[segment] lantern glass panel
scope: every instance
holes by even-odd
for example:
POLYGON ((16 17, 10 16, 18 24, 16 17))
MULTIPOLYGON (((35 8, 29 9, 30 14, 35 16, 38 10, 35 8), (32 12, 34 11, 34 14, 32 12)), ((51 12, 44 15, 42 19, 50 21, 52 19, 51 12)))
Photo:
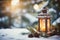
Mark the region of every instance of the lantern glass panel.
POLYGON ((45 19, 42 19, 41 17, 40 22, 40 31, 44 32, 45 30, 46 32, 45 27, 45 19))
POLYGON ((47 31, 50 31, 50 19, 47 19, 47 31))
MULTIPOLYGON (((46 30, 46 26, 45 22, 46 22, 45 18, 40 18, 40 26, 39 24, 40 28, 40 31, 45 32, 46 30)), ((48 18, 47 21, 47 31, 50 31, 50 18, 48 18)))

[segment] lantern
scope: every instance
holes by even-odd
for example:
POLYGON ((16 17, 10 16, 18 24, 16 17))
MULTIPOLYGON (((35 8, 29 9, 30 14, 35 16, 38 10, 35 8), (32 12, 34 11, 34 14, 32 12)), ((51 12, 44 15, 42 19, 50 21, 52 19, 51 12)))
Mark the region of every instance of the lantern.
POLYGON ((42 36, 47 37, 49 32, 51 31, 51 25, 50 20, 51 16, 48 14, 47 13, 47 9, 45 7, 40 14, 38 16, 38 30, 41 34, 42 36))

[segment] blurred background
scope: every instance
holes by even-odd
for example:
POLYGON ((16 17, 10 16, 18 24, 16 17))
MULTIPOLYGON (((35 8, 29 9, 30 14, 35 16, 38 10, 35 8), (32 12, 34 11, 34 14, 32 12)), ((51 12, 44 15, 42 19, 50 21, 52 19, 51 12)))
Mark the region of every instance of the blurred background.
MULTIPOLYGON (((35 27, 33 26, 38 25, 38 18, 37 17, 40 12, 41 14, 41 10, 45 7, 49 8, 48 9, 48 15, 49 13, 52 17, 51 20, 51 22, 52 25, 56 25, 58 23, 60 23, 60 0, 0 0, 0 29, 3 28, 25 28, 29 26, 35 27)), ((60 24, 59 24, 59 25, 60 25, 60 24)))

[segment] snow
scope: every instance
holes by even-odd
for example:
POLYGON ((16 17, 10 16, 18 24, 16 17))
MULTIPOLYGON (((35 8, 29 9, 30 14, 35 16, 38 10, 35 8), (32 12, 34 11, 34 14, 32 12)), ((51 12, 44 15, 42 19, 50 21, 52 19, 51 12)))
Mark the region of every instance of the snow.
MULTIPOLYGON (((42 9, 48 5, 49 1, 46 1, 44 4, 43 3, 41 8, 39 7, 38 11, 37 9, 36 12, 41 12, 42 9)), ((42 5, 39 5, 40 6, 42 5)))
POLYGON ((35 17, 27 13, 24 15, 22 15, 30 21, 30 24, 34 24, 33 23, 38 21, 39 20, 35 17))
POLYGON ((57 25, 55 24, 60 23, 60 17, 52 23, 54 24, 52 25, 57 25))
POLYGON ((51 37, 46 38, 42 37, 38 38, 28 38, 29 31, 27 29, 23 28, 24 29, 0 29, 0 40, 60 40, 60 37, 56 35, 51 37), (25 34, 24 35, 24 33, 25 33, 25 34))
POLYGON ((52 12, 56 13, 56 10, 52 8, 51 8, 47 11, 49 12, 47 13, 52 12))

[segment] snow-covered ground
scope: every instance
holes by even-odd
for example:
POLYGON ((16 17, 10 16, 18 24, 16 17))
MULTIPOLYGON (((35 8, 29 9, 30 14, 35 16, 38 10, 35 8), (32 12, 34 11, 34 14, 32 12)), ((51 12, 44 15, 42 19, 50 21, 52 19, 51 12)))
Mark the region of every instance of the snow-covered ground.
POLYGON ((42 37, 38 38, 28 38, 29 31, 26 29, 0 29, 0 40, 60 40, 60 37, 55 35, 55 36, 50 37, 46 38, 42 37))

